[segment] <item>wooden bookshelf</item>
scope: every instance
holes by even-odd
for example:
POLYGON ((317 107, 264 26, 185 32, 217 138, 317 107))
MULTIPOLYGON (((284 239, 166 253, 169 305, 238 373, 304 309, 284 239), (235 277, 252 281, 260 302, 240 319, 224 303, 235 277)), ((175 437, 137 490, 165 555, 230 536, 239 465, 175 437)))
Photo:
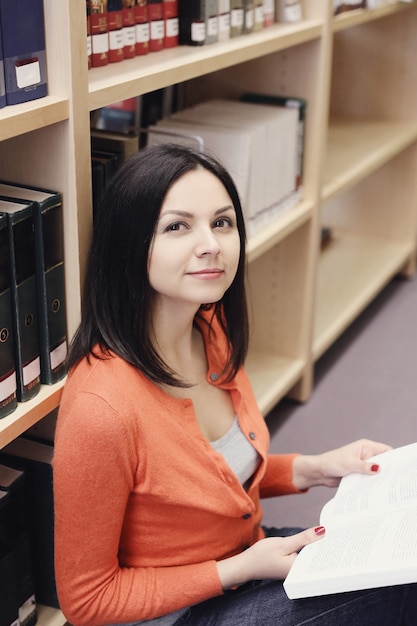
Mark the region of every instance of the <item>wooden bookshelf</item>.
POLYGON ((38 605, 38 617, 37 626, 65 626, 68 624, 65 619, 61 611, 55 609, 44 605, 38 605))
MULTIPOLYGON (((321 356, 397 273, 413 274, 416 254, 417 208, 417 87, 415 80, 417 2, 390 4, 375 10, 354 11, 333 18, 331 0, 303 1, 304 20, 297 24, 278 24, 266 30, 205 47, 179 47, 87 71, 85 4, 67 1, 44 0, 45 6, 49 96, 39 101, 0 110, 0 178, 62 190, 64 201, 64 229, 68 330, 71 337, 80 319, 81 288, 92 221, 89 123, 91 111, 114 102, 185 81, 188 105, 212 96, 238 98, 245 90, 306 98, 307 111, 302 202, 282 213, 248 240, 248 287, 252 329, 247 368, 264 416, 287 394, 303 402, 312 392, 315 362, 321 356), (321 226, 330 226, 333 238, 322 253, 319 248, 321 226)), ((0 421, 0 447, 7 444, 59 405, 63 383, 43 388, 36 398, 19 406, 14 414, 0 421)), ((61 612, 40 606, 40 626, 64 626, 65 620, 61 612)))

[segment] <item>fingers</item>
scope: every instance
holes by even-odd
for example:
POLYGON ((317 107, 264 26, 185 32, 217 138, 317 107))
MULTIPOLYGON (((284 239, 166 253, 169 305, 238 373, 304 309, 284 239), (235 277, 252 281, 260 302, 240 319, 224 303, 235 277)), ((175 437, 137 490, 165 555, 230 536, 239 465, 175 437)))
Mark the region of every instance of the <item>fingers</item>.
POLYGON ((378 461, 372 457, 374 457, 387 451, 393 449, 388 445, 368 440, 361 440, 356 443, 360 446, 360 462, 358 459, 358 467, 356 471, 362 473, 371 475, 379 472, 380 468, 378 461), (368 463, 368 459, 371 459, 368 463))
POLYGON ((360 455, 361 459, 366 460, 372 457, 392 449, 392 447, 386 444, 365 439, 363 439, 356 442, 360 447, 360 455))
POLYGON ((301 532, 286 538, 286 551, 290 554, 299 552, 304 546, 314 542, 322 538, 325 534, 325 528, 322 526, 315 526, 317 527, 312 527, 301 532))

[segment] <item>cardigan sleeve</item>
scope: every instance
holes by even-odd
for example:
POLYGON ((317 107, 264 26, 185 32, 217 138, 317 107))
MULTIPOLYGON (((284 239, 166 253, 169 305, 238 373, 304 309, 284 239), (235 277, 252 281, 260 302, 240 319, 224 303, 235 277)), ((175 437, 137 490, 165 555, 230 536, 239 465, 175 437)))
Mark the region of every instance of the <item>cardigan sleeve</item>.
POLYGON ((214 560, 194 564, 160 568, 121 567, 117 556, 125 509, 133 484, 138 455, 134 439, 117 413, 102 399, 91 393, 82 393, 66 402, 63 397, 57 428, 53 466, 54 473, 55 525, 55 563, 57 590, 61 607, 68 621, 75 626, 100 626, 111 623, 134 622, 159 616, 223 593, 214 560))
POLYGON ((305 491, 299 491, 292 481, 293 472, 292 468, 294 459, 299 454, 273 454, 267 456, 267 466, 265 474, 260 484, 260 497, 264 498, 299 493, 305 493, 305 491))

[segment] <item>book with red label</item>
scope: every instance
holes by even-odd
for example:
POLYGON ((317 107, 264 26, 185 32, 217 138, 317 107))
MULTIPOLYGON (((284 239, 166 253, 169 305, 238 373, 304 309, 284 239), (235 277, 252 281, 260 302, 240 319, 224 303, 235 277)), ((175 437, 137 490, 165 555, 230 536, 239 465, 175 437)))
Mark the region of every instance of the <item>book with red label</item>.
POLYGON ((164 23, 163 0, 148 0, 148 15, 150 32, 149 49, 152 52, 161 51, 164 47, 164 23))
POLYGON ((163 0, 164 20, 164 48, 170 48, 178 46, 179 40, 179 28, 178 5, 178 0, 163 0))
POLYGON ((122 61, 124 57, 123 20, 123 15, 122 8, 123 10, 122 0, 108 0, 107 5, 108 36, 109 38, 109 62, 112 63, 122 61))
POLYGON ((135 24, 136 42, 135 51, 138 56, 146 54, 149 52, 150 29, 149 24, 147 0, 137 0, 134 8, 135 14, 135 24))
POLYGON ((135 0, 123 0, 122 19, 123 17, 123 44, 124 58, 126 59, 136 57, 136 42, 135 19, 135 0))
POLYGON ((97 67, 107 65, 109 62, 109 44, 108 29, 107 6, 107 0, 89 0, 90 6, 90 23, 92 43, 92 67, 97 67))

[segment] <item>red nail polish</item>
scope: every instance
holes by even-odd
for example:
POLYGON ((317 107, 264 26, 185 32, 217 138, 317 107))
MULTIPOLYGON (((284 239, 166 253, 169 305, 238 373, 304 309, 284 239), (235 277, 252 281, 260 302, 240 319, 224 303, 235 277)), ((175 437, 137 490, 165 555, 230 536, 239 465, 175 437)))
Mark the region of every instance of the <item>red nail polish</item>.
POLYGON ((371 471, 374 472, 378 472, 379 468, 379 465, 377 464, 373 464, 371 467, 371 471))
POLYGON ((321 536, 325 534, 325 528, 323 526, 319 526, 315 528, 314 531, 317 534, 315 535, 321 536))

